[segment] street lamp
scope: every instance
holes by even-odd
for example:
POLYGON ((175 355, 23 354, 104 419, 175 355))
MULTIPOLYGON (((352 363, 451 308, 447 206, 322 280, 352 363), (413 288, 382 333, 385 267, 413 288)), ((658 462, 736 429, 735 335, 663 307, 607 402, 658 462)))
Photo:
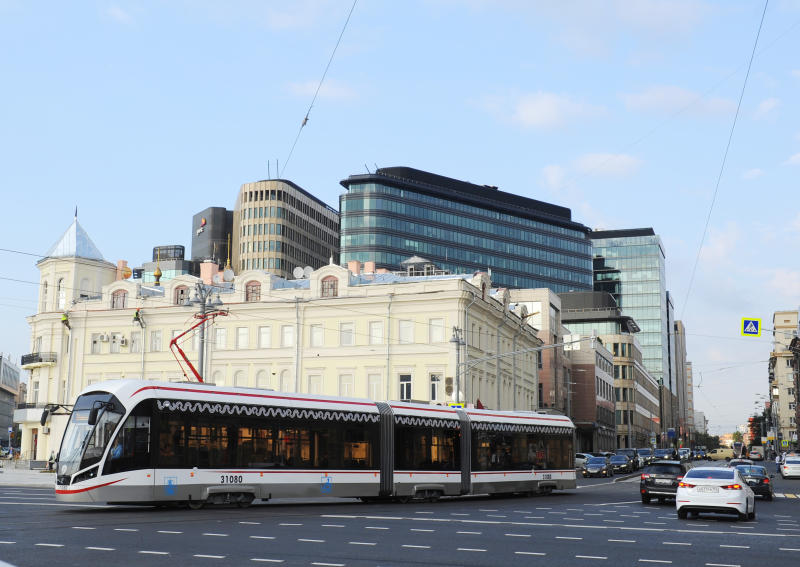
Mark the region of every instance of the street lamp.
MULTIPOLYGON (((212 301, 212 296, 214 289, 210 286, 206 286, 201 282, 197 282, 195 288, 195 295, 186 304, 200 307, 199 319, 204 319, 208 308, 212 311, 216 310, 223 305, 223 304, 217 291, 216 296, 212 301)), ((204 376, 204 358, 205 336, 205 320, 200 326, 199 333, 198 366, 201 377, 204 376)))
POLYGON ((461 367, 460 356, 461 346, 465 346, 466 344, 461 335, 462 329, 453 326, 453 334, 449 342, 454 344, 456 349, 456 365, 455 388, 455 401, 460 403, 460 377, 461 367))

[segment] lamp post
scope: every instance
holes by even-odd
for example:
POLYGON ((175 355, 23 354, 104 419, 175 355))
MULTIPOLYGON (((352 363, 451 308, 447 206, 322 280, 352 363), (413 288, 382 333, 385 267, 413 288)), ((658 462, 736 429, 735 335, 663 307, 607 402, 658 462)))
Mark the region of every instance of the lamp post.
MULTIPOLYGON (((223 304, 217 292, 215 299, 210 298, 214 291, 212 287, 206 286, 201 282, 197 282, 194 297, 187 302, 188 305, 196 306, 200 306, 200 319, 204 318, 209 307, 212 310, 218 309, 223 304)), ((204 370, 205 326, 205 322, 200 326, 199 333, 198 366, 198 370, 201 377, 205 374, 204 370)))
POLYGON ((461 369, 460 354, 461 347, 466 344, 461 335, 462 329, 453 326, 453 334, 449 342, 454 344, 456 349, 456 365, 455 388, 455 401, 460 403, 460 373, 461 369))

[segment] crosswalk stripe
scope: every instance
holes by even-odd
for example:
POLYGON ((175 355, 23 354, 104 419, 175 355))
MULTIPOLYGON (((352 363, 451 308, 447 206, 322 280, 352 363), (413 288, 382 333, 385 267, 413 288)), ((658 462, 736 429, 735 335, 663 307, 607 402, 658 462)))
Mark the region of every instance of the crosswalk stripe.
POLYGON ((797 498, 797 495, 795 494, 788 494, 787 492, 786 497, 789 498, 797 498))
POLYGON ((774 497, 777 498, 783 498, 800 499, 800 494, 786 493, 774 493, 774 497))

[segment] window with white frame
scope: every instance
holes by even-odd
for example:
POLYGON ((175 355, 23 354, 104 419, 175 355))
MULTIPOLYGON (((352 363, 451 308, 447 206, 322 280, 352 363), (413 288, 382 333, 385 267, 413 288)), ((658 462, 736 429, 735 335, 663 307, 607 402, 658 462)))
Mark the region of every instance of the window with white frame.
POLYGON ((352 397, 354 394, 354 378, 352 374, 341 374, 339 377, 339 395, 343 397, 352 397))
POLYGON ((130 350, 131 353, 142 353, 142 335, 141 331, 131 331, 130 350))
POLYGON ((249 348, 249 329, 246 327, 237 327, 237 349, 241 350, 249 348))
POLYGON ((308 392, 317 395, 322 394, 322 376, 318 374, 313 374, 308 376, 308 392))
POLYGON ((64 279, 62 278, 58 280, 56 288, 56 296, 57 304, 56 306, 58 310, 63 310, 66 306, 66 292, 65 288, 64 279))
POLYGON ((294 391, 294 382, 288 370, 282 370, 280 378, 280 388, 282 392, 290 392, 294 391))
POLYGON ((399 320, 399 344, 412 344, 414 341, 414 322, 409 320, 399 320))
POLYGON ((267 371, 262 369, 257 372, 256 377, 256 387, 263 389, 269 389, 270 387, 269 373, 267 371))
POLYGON ((120 333, 110 333, 110 353, 120 353, 120 349, 121 335, 120 333))
POLYGON ((369 324, 369 344, 374 345, 383 344, 384 340, 384 325, 383 321, 370 321, 369 324))
POLYGON ((322 347, 324 344, 324 330, 322 324, 312 324, 310 327, 310 346, 315 347, 322 347))
POLYGON ((340 325, 340 346, 352 346, 355 344, 354 329, 354 322, 341 322, 340 325))
POLYGON ((444 318, 433 318, 429 320, 429 343, 440 343, 445 341, 445 337, 444 330, 445 332, 444 322, 444 318))
POLYGON ((227 345, 227 329, 223 328, 215 328, 215 349, 220 350, 224 350, 227 345))
POLYGON ((162 339, 161 341, 162 334, 160 330, 155 330, 150 332, 150 339, 149 352, 158 352, 162 350, 162 339))
POLYGON ((271 341, 272 343, 271 334, 271 327, 267 326, 260 326, 259 329, 259 348, 264 349, 271 348, 271 341))
POLYGON ((36 404, 38 403, 39 395, 39 381, 34 381, 31 396, 31 402, 32 404, 36 404))
POLYGON ((412 391, 411 374, 400 374, 399 377, 400 393, 400 397, 401 401, 410 401, 412 398, 412 391))
POLYGON ((101 351, 100 334, 91 334, 91 343, 90 354, 99 354, 101 351))
POLYGON ((289 325, 285 325, 281 327, 281 347, 290 347, 294 346, 295 332, 294 326, 289 325))
POLYGON ((217 370, 213 372, 212 377, 212 381, 215 385, 220 386, 224 385, 224 378, 223 373, 219 370, 217 370))
POLYGON ((244 370, 239 370, 234 373, 233 381, 233 385, 237 387, 243 387, 247 386, 246 381, 246 376, 244 370))
POLYGON ((367 378, 368 388, 367 394, 370 399, 375 400, 381 400, 385 398, 382 382, 382 376, 378 373, 370 373, 367 378))
POLYGON ((430 401, 433 402, 441 400, 441 381, 442 377, 441 373, 430 373, 430 401))

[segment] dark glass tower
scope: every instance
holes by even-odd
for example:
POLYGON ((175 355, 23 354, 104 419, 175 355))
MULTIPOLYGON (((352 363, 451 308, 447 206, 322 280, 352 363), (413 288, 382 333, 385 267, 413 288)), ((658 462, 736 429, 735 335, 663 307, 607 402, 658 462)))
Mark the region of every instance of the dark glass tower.
POLYGON ((571 209, 499 191, 496 187, 477 185, 406 167, 379 168, 375 173, 351 176, 340 182, 348 191, 340 196, 341 232, 341 260, 343 264, 350 260, 375 261, 378 267, 400 271, 402 261, 413 255, 422 256, 444 269, 458 274, 491 269, 493 282, 500 286, 519 288, 549 288, 556 292, 592 290, 591 242, 587 238, 589 228, 571 220, 571 209))

